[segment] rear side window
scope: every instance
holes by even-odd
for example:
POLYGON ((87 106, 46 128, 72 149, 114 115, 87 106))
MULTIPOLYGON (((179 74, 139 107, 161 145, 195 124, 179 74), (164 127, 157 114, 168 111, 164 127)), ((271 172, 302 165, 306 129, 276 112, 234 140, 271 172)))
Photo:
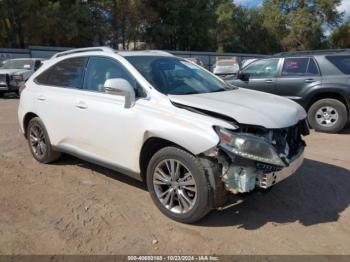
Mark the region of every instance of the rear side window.
POLYGON ((350 56, 327 56, 326 58, 339 69, 342 73, 346 74, 350 74, 350 56))
POLYGON ((315 61, 311 58, 286 58, 283 65, 282 72, 282 76, 296 76, 315 75, 319 75, 319 71, 315 61))
POLYGON ((315 61, 313 60, 315 59, 310 58, 308 67, 307 71, 307 75, 319 75, 319 71, 315 61))
POLYGON ((82 84, 83 74, 87 58, 83 57, 78 57, 76 58, 72 58, 64 60, 54 65, 44 72, 38 76, 35 80, 37 83, 45 85, 54 86, 73 88, 81 88, 82 84))

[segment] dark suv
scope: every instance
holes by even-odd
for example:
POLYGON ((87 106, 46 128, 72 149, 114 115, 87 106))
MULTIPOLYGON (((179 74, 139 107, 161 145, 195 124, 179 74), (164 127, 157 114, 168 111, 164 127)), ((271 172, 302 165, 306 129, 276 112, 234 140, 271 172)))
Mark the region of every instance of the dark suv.
POLYGON ((244 68, 239 72, 236 79, 229 81, 230 84, 241 87, 271 93, 289 98, 302 105, 308 113, 308 120, 311 127, 319 131, 335 133, 341 130, 345 126, 349 119, 350 89, 350 50, 327 50, 285 53, 281 53, 268 58, 255 61, 244 68))

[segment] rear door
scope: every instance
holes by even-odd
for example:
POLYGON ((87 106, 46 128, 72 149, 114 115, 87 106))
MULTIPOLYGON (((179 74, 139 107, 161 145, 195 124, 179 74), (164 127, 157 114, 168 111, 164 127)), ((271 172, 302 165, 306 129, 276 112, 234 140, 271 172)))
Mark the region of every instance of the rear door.
POLYGON ((76 107, 75 106, 77 90, 82 88, 83 73, 87 58, 85 57, 76 57, 63 60, 52 66, 37 77, 35 81, 39 86, 39 90, 36 96, 38 112, 40 112, 39 116, 44 123, 50 137, 51 143, 55 145, 70 145, 74 144, 73 138, 75 132, 77 132, 75 123, 77 121, 74 117, 73 113, 76 107))
POLYGON ((276 82, 280 64, 280 58, 270 58, 268 59, 263 59, 253 62, 241 71, 244 75, 245 74, 249 75, 249 80, 245 81, 238 79, 229 82, 232 84, 239 87, 251 89, 270 93, 274 93, 276 82))
POLYGON ((313 57, 292 57, 288 58, 283 58, 283 64, 282 69, 280 75, 277 79, 276 89, 275 94, 286 97, 296 101, 297 102, 302 99, 304 90, 311 88, 316 85, 321 85, 322 79, 319 68, 316 61, 313 57))

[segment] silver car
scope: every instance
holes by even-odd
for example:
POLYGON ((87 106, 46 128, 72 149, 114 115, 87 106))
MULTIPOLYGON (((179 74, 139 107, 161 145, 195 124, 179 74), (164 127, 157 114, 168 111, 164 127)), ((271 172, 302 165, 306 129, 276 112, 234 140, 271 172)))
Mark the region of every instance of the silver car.
POLYGON ((0 97, 2 97, 5 93, 14 92, 18 94, 20 90, 20 86, 41 66, 43 59, 36 59, 26 58, 24 59, 12 59, 4 61, 4 62, 0 68, 0 97))

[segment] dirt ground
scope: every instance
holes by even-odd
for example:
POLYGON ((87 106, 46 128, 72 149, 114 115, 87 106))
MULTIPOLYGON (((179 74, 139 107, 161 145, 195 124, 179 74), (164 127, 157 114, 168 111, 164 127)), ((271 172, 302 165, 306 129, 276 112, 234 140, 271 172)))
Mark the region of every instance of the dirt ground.
POLYGON ((256 192, 246 196, 244 203, 224 211, 214 211, 197 225, 186 225, 175 222, 163 216, 153 204, 144 186, 140 183, 120 174, 68 156, 51 165, 38 164, 31 156, 26 141, 20 133, 17 121, 17 111, 18 99, 14 98, 0 99, 0 254, 198 254, 350 254, 350 130, 349 126, 342 134, 332 135, 313 132, 307 139, 306 159, 302 167, 296 174, 266 193, 256 192))

